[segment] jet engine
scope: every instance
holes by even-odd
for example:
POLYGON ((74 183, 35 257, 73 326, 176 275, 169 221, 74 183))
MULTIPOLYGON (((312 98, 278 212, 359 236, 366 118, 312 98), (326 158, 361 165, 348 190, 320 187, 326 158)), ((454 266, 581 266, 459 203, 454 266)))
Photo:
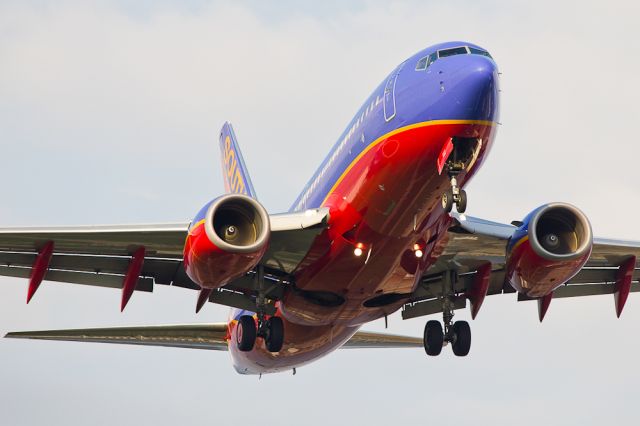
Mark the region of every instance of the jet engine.
POLYGON ((523 220, 507 245, 506 262, 506 279, 517 291, 531 297, 544 297, 575 276, 586 263, 591 253, 593 242, 591 226, 586 216, 574 206, 564 203, 552 203, 540 207, 532 212, 523 220))
POLYGON ((262 205, 253 198, 239 194, 230 194, 219 197, 207 204, 196 218, 189 231, 184 248, 184 265, 187 275, 203 288, 212 289, 221 287, 232 280, 245 274, 256 266, 267 250, 270 234, 270 223, 268 214, 262 205))

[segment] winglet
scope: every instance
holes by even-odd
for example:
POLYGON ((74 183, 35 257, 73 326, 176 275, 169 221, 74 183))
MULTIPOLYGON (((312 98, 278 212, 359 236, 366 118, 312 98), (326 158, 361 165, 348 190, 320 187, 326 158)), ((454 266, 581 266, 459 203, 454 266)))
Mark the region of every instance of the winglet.
POLYGON ((229 122, 225 122, 220 133, 220 145, 222 157, 223 179, 224 179, 225 189, 228 193, 237 193, 247 195, 255 199, 257 197, 241 152, 232 126, 229 122))

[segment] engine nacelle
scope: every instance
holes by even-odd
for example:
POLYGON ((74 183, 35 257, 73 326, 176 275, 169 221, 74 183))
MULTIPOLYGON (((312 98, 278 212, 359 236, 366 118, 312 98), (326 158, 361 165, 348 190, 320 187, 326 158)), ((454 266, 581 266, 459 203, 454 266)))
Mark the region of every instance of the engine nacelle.
POLYGON ((552 203, 540 207, 529 214, 513 235, 507 246, 506 261, 506 279, 517 291, 531 297, 541 297, 547 295, 576 275, 588 260, 591 253, 593 242, 591 226, 586 216, 574 206, 564 203, 552 203))
POLYGON ((256 266, 267 250, 270 234, 270 223, 268 214, 262 205, 253 198, 239 194, 228 194, 214 200, 204 206, 191 225, 184 247, 184 265, 186 273, 191 279, 202 287, 212 289, 221 287, 232 280, 245 274, 256 266))

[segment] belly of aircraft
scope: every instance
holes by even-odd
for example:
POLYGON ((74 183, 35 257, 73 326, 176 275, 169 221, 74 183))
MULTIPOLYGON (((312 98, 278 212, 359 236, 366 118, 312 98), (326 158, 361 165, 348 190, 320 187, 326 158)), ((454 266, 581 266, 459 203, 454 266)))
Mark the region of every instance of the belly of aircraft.
POLYGON ((442 245, 451 219, 441 206, 441 195, 450 185, 448 175, 438 173, 437 160, 449 137, 460 137, 483 141, 471 168, 457 177, 462 187, 475 172, 489 148, 494 134, 493 126, 486 124, 446 123, 412 127, 380 140, 348 168, 324 202, 331 212, 329 228, 318 239, 295 275, 295 287, 286 293, 281 308, 283 317, 292 322, 303 325, 323 325, 338 324, 348 326, 357 326, 395 312, 404 304, 417 285, 416 278, 433 264, 442 245), (415 255, 416 246, 422 253, 421 258, 415 255))
MULTIPOLYGON (((258 374, 289 370, 315 360, 340 347, 365 323, 393 313, 404 304, 417 285, 416 279, 436 261, 445 244, 451 219, 441 206, 441 195, 450 184, 446 174, 440 175, 437 170, 437 159, 448 138, 459 135, 484 139, 484 144, 473 167, 459 177, 459 184, 464 185, 475 172, 489 148, 494 135, 494 127, 488 124, 436 124, 414 128, 380 141, 347 170, 323 204, 331 209, 331 219, 328 229, 319 236, 295 275, 295 285, 278 305, 277 315, 284 319, 286 342, 279 353, 269 353, 260 338, 251 352, 241 352, 231 343, 230 349, 237 371, 244 374, 258 374), (424 254, 419 259, 414 253, 415 244, 419 245, 424 254), (353 251, 360 246, 363 252, 358 257, 353 251)), ((230 340, 234 339, 234 328, 232 323, 230 340)))

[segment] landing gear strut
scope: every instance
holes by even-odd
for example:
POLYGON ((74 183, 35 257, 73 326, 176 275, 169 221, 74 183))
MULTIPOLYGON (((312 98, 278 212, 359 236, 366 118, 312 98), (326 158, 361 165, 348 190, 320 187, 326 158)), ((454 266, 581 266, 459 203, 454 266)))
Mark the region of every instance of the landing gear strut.
POLYGON ((238 349, 245 352, 253 350, 257 337, 264 338, 266 348, 270 352, 279 352, 282 348, 284 341, 284 327, 282 318, 274 316, 267 318, 266 311, 266 301, 264 289, 264 271, 262 265, 259 265, 257 269, 256 278, 258 286, 258 295, 256 299, 256 319, 252 316, 248 315, 244 315, 239 318, 237 326, 236 337, 238 349))
POLYGON ((459 321, 453 322, 454 312, 454 306, 453 301, 456 296, 452 293, 457 275, 453 271, 443 283, 443 318, 444 328, 439 321, 433 320, 428 321, 425 326, 423 344, 427 355, 432 356, 436 356, 440 354, 444 345, 451 344, 454 355, 459 356, 465 356, 470 352, 471 338, 471 331, 468 322, 464 321, 459 321))

